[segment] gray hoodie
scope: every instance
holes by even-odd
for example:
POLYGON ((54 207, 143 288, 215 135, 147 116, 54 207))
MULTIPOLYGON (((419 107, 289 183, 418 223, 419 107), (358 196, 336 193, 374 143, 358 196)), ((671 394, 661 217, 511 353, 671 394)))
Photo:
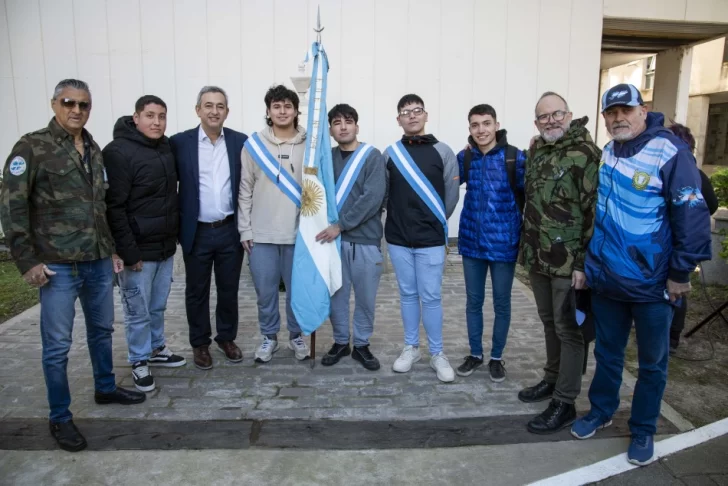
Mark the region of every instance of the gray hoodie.
MULTIPOLYGON (((368 155, 360 172, 339 214, 339 226, 342 231, 341 236, 342 240, 354 243, 380 246, 383 233, 381 218, 386 187, 386 160, 377 149, 373 148, 368 155)), ((342 153, 339 147, 332 148, 334 177, 337 182, 351 155, 346 159, 342 159, 342 153)))
MULTIPOLYGON (((241 177, 238 201, 239 208, 237 225, 241 236, 241 241, 252 240, 256 243, 285 244, 295 244, 298 225, 299 209, 261 169, 244 147, 241 154, 241 177)), ((289 172, 300 186, 302 179, 302 167, 305 151, 306 130, 299 125, 297 135, 291 140, 283 141, 276 138, 271 127, 267 126, 258 133, 266 148, 276 160, 281 171, 289 172)))

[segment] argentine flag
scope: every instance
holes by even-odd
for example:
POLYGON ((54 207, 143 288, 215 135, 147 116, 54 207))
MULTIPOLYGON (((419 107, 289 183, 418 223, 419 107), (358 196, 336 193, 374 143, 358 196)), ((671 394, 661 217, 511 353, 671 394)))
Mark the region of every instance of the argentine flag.
POLYGON ((314 59, 313 72, 309 95, 306 149, 305 153, 299 226, 295 245, 292 274, 292 309, 304 335, 311 335, 330 315, 330 297, 341 287, 342 275, 340 252, 340 236, 335 242, 322 244, 316 241, 316 235, 338 220, 330 141, 329 137, 326 104, 328 61, 322 45, 315 41, 309 54, 314 59))

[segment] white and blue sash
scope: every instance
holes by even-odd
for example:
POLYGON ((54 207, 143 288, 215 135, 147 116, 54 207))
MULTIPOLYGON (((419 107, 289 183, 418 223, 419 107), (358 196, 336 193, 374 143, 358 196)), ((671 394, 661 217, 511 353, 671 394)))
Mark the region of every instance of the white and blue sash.
POLYGON ((413 160, 400 140, 387 148, 387 153, 399 171, 404 177, 412 188, 418 195, 443 225, 445 232, 445 238, 447 243, 448 233, 447 219, 444 203, 432 185, 413 160))
POLYGON ((267 149, 257 133, 253 133, 247 140, 244 145, 253 159, 262 170, 268 177, 296 206, 300 208, 302 191, 301 187, 296 181, 291 174, 288 173, 267 149))
POLYGON ((341 174, 336 184, 336 198, 337 208, 340 212, 353 186, 356 181, 367 158, 374 146, 367 144, 360 144, 350 157, 341 174))

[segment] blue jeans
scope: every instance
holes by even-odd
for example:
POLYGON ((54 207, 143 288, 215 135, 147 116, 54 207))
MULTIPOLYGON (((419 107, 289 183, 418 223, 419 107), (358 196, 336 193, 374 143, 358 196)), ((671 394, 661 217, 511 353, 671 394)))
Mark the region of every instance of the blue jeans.
POLYGON ((656 423, 659 416, 660 406, 667 380, 667 372, 669 352, 669 332, 674 308, 667 302, 637 303, 616 301, 593 292, 592 297, 592 311, 594 316, 596 331, 596 343, 594 352, 596 360, 596 371, 588 393, 591 404, 591 413, 604 420, 611 418, 619 406, 619 390, 621 385, 625 351, 633 321, 636 331, 639 367, 637 383, 634 392, 629 426, 632 434, 645 435, 654 435, 656 431, 656 423))
POLYGON ((490 267, 492 286, 493 305, 495 315, 492 340, 491 359, 500 360, 506 344, 511 318, 511 293, 515 270, 515 263, 499 262, 463 257, 463 268, 467 299, 466 308, 466 318, 470 349, 470 354, 474 356, 483 356, 482 338, 483 334, 483 306, 485 298, 485 287, 488 270, 490 267))
POLYGON ((127 267, 118 275, 121 299, 122 303, 128 348, 128 359, 130 363, 148 360, 155 349, 165 346, 164 329, 164 314, 168 297, 170 292, 172 280, 174 256, 162 261, 145 261, 141 271, 136 272, 127 267))
POLYGON ((71 347, 76 298, 80 299, 85 318, 88 346, 93 372, 95 390, 102 393, 112 393, 116 388, 112 357, 112 340, 114 313, 113 302, 113 271, 110 257, 92 261, 46 265, 57 274, 49 277, 49 283, 40 288, 40 300, 41 310, 40 329, 43 348, 42 361, 47 390, 51 422, 58 423, 68 422, 73 418, 69 408, 71 400, 67 374, 68 353, 71 347))
POLYGON ((442 332, 443 318, 443 311, 441 303, 441 287, 445 261, 445 246, 413 249, 389 244, 388 248, 399 287, 401 315, 403 321, 405 345, 419 346, 419 325, 421 316, 428 340, 429 350, 432 355, 442 352, 443 348, 442 332))

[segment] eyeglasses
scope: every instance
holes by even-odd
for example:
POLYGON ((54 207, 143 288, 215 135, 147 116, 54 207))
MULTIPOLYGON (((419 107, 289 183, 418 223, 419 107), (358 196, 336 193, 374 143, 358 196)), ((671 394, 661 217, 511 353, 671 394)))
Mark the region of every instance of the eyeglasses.
POLYGON ((399 112, 399 116, 404 117, 408 117, 411 113, 411 115, 418 116, 422 115, 425 111, 423 108, 419 107, 416 108, 403 110, 399 112))
POLYGON ((91 103, 87 101, 79 101, 69 98, 64 98, 59 100, 61 105, 65 108, 69 109, 73 109, 77 104, 81 111, 89 111, 91 107, 91 103))
POLYGON ((541 124, 546 124, 551 117, 553 120, 558 122, 563 121, 568 112, 562 110, 558 110, 552 113, 543 114, 536 117, 537 121, 541 124))

